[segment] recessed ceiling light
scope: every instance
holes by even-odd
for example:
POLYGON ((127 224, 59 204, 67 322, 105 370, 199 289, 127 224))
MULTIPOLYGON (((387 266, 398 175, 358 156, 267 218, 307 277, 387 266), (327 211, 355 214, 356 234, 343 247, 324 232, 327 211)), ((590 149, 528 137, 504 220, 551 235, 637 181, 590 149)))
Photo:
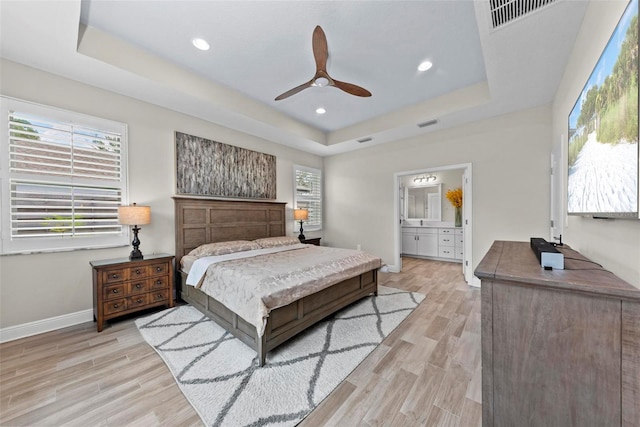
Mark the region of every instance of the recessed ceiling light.
POLYGON ((420 71, 424 71, 429 70, 433 66, 432 62, 428 61, 424 61, 418 66, 418 70, 420 71))
POLYGON ((320 107, 316 109, 316 113, 321 115, 326 113, 326 109, 322 107, 320 107))
POLYGON ((193 45, 198 49, 205 51, 210 49, 210 47, 209 43, 205 40, 201 38, 194 38, 192 41, 193 45))

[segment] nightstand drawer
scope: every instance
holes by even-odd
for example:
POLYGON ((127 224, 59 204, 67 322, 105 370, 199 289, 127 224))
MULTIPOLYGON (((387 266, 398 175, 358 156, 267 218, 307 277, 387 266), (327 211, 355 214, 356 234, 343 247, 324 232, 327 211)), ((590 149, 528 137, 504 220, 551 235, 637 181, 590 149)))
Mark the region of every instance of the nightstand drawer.
POLYGON ((149 283, 149 279, 138 279, 140 280, 135 280, 130 283, 129 284, 128 295, 134 295, 136 294, 148 292, 149 288, 148 283, 149 283))
POLYGON ((117 299, 122 298, 126 296, 126 284, 124 283, 113 285, 103 287, 103 299, 106 300, 117 299))
POLYGON ((153 303, 155 302, 167 300, 169 296, 169 292, 168 288, 163 290, 157 290, 148 294, 149 298, 148 304, 149 303, 153 303))
POLYGON ((132 280, 134 280, 140 278, 144 278, 148 276, 148 266, 141 266, 139 267, 129 268, 129 274, 128 278, 132 280))
POLYGON ((164 277, 159 277, 148 279, 149 290, 152 290, 163 289, 169 286, 168 276, 162 276, 164 277))
POLYGON ((120 300, 115 300, 103 303, 104 311, 104 315, 108 315, 126 310, 127 306, 126 301, 126 299, 118 299, 120 300))
POLYGON ((137 295, 129 297, 127 303, 127 309, 131 309, 148 304, 148 295, 150 294, 139 294, 141 295, 137 295))
POLYGON ((125 269, 116 269, 112 270, 108 270, 103 272, 103 276, 102 281, 103 284, 107 284, 119 282, 125 280, 125 269))
POLYGON ((150 271, 150 275, 155 276, 160 275, 164 275, 168 274, 169 269, 169 265, 166 263, 157 263, 159 264, 154 264, 149 266, 150 271))

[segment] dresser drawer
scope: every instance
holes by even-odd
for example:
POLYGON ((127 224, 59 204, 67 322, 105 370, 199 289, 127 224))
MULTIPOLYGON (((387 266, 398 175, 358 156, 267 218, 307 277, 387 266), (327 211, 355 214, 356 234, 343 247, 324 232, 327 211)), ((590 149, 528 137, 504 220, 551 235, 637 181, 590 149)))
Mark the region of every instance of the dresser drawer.
POLYGON ((114 300, 103 303, 104 315, 106 316, 115 313, 123 311, 127 309, 126 299, 122 298, 123 299, 114 300))
POLYGON ((455 250, 455 258, 458 259, 463 259, 463 249, 460 247, 456 247, 455 250))
POLYGON ((130 268, 128 269, 129 273, 128 278, 131 280, 133 280, 141 278, 146 278, 149 274, 148 270, 148 266, 138 266, 140 267, 136 267, 130 268))
POLYGON ((103 272, 102 284, 104 285, 112 283, 116 283, 125 280, 125 269, 115 269, 113 270, 107 270, 103 272))
POLYGON ((119 299, 125 297, 127 293, 126 288, 126 283, 122 283, 103 287, 103 300, 119 299))
POLYGON ((155 276, 164 275, 168 274, 169 269, 169 265, 165 262, 166 263, 161 263, 153 264, 149 266, 151 276, 155 276))
POLYGON ((133 295, 148 292, 150 288, 149 285, 149 279, 139 279, 131 281, 128 285, 128 291, 127 295, 133 295))
POLYGON ((451 236, 455 234, 455 229, 453 228, 439 228, 438 230, 438 234, 441 236, 451 236))

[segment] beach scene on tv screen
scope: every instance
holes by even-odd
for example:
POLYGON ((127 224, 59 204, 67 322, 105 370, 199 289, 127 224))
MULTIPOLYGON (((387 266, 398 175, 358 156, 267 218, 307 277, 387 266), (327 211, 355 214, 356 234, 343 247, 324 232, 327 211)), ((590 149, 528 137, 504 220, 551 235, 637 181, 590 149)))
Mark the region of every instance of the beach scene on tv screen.
POLYGON ((568 213, 626 213, 638 211, 638 0, 633 0, 628 6, 569 116, 568 175, 568 213))

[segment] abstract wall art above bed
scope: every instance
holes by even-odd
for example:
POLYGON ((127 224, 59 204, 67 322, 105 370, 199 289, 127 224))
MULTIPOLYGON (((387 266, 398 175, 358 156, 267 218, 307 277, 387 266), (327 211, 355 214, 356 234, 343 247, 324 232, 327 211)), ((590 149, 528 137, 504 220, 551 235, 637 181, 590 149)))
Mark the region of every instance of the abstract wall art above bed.
POLYGON ((257 152, 234 146, 179 132, 175 132, 176 152, 176 194, 188 195, 276 200, 276 160, 275 156, 257 152))

